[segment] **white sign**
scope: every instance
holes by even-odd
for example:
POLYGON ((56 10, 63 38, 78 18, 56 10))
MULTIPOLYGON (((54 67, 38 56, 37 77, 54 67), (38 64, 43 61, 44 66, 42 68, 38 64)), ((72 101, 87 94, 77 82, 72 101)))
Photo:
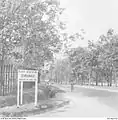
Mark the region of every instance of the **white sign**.
POLYGON ((20 103, 22 106, 23 100, 23 82, 27 82, 25 81, 30 82, 35 82, 35 106, 37 106, 38 92, 38 71, 36 70, 18 70, 18 79, 17 94, 17 107, 19 107, 20 103))
POLYGON ((34 70, 18 70, 18 80, 21 81, 36 81, 38 77, 38 71, 34 70))

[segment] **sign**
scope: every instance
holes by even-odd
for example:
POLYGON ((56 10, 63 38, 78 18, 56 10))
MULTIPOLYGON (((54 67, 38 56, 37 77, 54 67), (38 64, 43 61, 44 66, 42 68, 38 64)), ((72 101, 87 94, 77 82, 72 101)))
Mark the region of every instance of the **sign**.
POLYGON ((29 81, 27 82, 32 81, 36 81, 38 77, 38 71, 34 70, 18 70, 18 80, 21 81, 29 81))
POLYGON ((35 82, 35 106, 37 106, 38 91, 38 71, 36 70, 18 70, 18 81, 16 82, 18 82, 17 86, 18 84, 17 89, 17 107, 21 106, 19 105, 21 104, 22 106, 23 100, 23 82, 35 82))

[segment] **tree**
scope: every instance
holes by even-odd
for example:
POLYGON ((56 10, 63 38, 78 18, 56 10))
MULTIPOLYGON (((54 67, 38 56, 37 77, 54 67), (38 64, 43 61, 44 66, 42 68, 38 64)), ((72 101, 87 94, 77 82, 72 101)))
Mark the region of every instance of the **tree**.
POLYGON ((81 82, 83 85, 83 82, 89 82, 89 85, 92 81, 92 78, 96 84, 97 86, 100 81, 103 86, 103 82, 107 82, 108 86, 112 86, 113 79, 115 83, 116 82, 117 82, 115 77, 117 73, 117 69, 118 53, 118 47, 117 49, 118 41, 118 36, 114 31, 113 29, 109 29, 106 35, 101 35, 98 41, 97 42, 89 41, 88 46, 88 48, 86 49, 80 47, 76 48, 70 50, 69 55, 70 62, 72 67, 78 76, 80 79, 81 77, 81 82), (88 81, 85 81, 85 79, 88 79, 88 81))
POLYGON ((1 50, 3 54, 2 57, 3 61, 5 60, 4 56, 6 55, 7 58, 13 58, 21 63, 22 66, 31 67, 41 67, 43 64, 45 60, 52 60, 53 56, 54 53, 59 51, 61 47, 60 40, 60 31, 62 28, 63 23, 59 20, 59 16, 60 16, 63 10, 63 9, 59 7, 59 2, 50 0, 46 1, 42 1, 36 0, 35 1, 29 0, 21 0, 23 1, 18 0, 14 1, 15 0, 2 0, 1 5, 2 6, 0 12, 1 21, 0 28, 1 38, 2 50, 1 50), (21 46, 22 50, 23 51, 17 52, 13 50, 16 48, 20 48, 21 46), (7 47, 8 51, 5 51, 7 47))
POLYGON ((105 74, 104 72, 108 85, 108 86, 112 86, 113 77, 116 72, 116 68, 117 69, 115 64, 114 63, 116 59, 117 61, 117 51, 118 51, 117 47, 118 41, 117 42, 118 35, 116 34, 115 33, 113 29, 109 29, 106 36, 104 35, 103 34, 100 38, 101 42, 102 46, 101 44, 103 51, 102 49, 103 53, 102 51, 101 56, 100 58, 102 62, 102 67, 105 72, 105 74))
POLYGON ((69 52, 69 57, 70 63, 74 73, 75 73, 75 75, 77 79, 80 78, 81 78, 83 84, 84 79, 86 75, 85 68, 85 59, 87 55, 87 52, 85 48, 79 47, 77 48, 75 48, 70 51, 72 52, 69 52))
MULTIPOLYGON (((46 60, 47 61, 52 61, 53 59, 53 55, 58 52, 59 52, 61 48, 61 44, 60 37, 61 35, 60 30, 65 29, 61 26, 63 26, 63 22, 60 21, 59 16, 63 13, 63 9, 59 7, 59 3, 57 1, 51 0, 43 0, 45 1, 37 0, 1 0, 0 3, 0 48, 1 64, 2 68, 5 63, 9 63, 14 65, 14 67, 19 68, 17 67, 26 68, 31 68, 41 70, 46 60)), ((3 76, 3 72, 1 69, 1 78, 2 82, 0 83, 4 84, 3 76)))
POLYGON ((68 84, 70 80, 71 67, 68 59, 66 58, 64 59, 60 59, 62 60, 58 59, 56 60, 54 64, 53 70, 53 74, 55 82, 59 83, 63 84, 61 83, 68 84))

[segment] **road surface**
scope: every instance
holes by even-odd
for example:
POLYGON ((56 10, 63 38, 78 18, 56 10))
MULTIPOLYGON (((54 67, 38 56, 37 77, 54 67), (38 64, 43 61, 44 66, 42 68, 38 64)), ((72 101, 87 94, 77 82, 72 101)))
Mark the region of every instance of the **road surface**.
POLYGON ((76 87, 74 91, 75 92, 69 92, 70 87, 63 87, 63 89, 66 89, 67 93, 65 93, 65 97, 71 100, 70 104, 56 110, 53 110, 53 111, 38 115, 35 115, 35 117, 117 117, 118 119, 118 92, 116 92, 104 90, 93 89, 81 87, 76 87))

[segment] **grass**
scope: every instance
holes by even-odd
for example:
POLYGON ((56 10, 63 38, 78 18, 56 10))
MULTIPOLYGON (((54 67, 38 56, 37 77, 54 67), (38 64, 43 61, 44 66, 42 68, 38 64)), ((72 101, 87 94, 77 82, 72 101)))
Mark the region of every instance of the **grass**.
POLYGON ((68 101, 64 101, 62 97, 61 99, 53 95, 53 94, 58 93, 63 93, 64 91, 56 87, 52 86, 48 87, 48 88, 44 85, 39 85, 38 94, 38 105, 37 107, 33 106, 34 98, 34 88, 29 89, 25 89, 24 92, 23 99, 23 103, 25 107, 21 106, 20 108, 16 108, 16 101, 17 99, 16 94, 17 96, 16 92, 13 92, 12 95, 8 96, 1 96, 0 103, 0 110, 1 108, 0 113, 1 115, 7 117, 21 117, 30 115, 39 114, 43 112, 46 112, 47 110, 51 110, 58 107, 62 107, 64 105, 68 103, 68 101), (53 99, 49 97, 49 90, 51 90, 52 95, 53 99), (9 108, 4 108, 7 107, 9 108), (42 107, 43 106, 45 107, 42 107))
MULTIPOLYGON (((0 96, 0 108, 4 108, 3 107, 16 105, 17 101, 17 93, 15 90, 11 95, 7 96, 0 96)), ((23 93, 23 104, 25 104, 29 103, 34 102, 34 98, 35 92, 34 88, 30 88, 32 89, 25 89, 23 93)), ((39 85, 38 94, 38 100, 41 101, 48 100, 49 98, 49 88, 45 88, 47 87, 44 85, 39 85)), ((52 91, 61 92, 65 92, 56 87, 50 86, 50 87, 52 91)))
POLYGON ((40 107, 43 105, 40 105, 32 109, 23 109, 25 110, 21 109, 23 110, 19 109, 19 111, 13 112, 15 111, 11 112, 13 111, 6 112, 2 112, 2 116, 7 117, 24 117, 33 116, 37 114, 41 114, 55 109, 55 108, 59 108, 64 106, 65 105, 69 104, 69 101, 68 100, 64 101, 61 101, 63 102, 59 103, 56 101, 49 101, 44 105, 48 106, 46 108, 40 107))

